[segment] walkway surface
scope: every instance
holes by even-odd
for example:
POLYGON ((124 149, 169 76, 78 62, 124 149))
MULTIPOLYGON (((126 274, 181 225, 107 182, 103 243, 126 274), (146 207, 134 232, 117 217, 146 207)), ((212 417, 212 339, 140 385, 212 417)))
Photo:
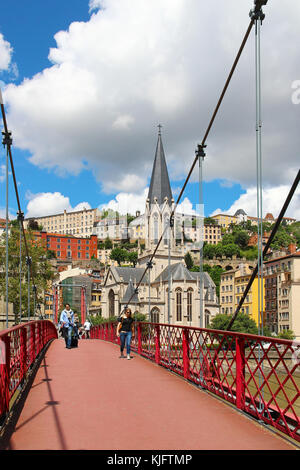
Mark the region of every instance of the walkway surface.
POLYGON ((63 340, 59 339, 54 341, 49 347, 37 373, 7 448, 16 450, 196 450, 250 449, 255 450, 291 450, 295 448, 281 438, 235 410, 228 405, 204 392, 172 373, 132 352, 132 360, 120 359, 118 346, 98 340, 81 340, 77 349, 66 350, 63 340))

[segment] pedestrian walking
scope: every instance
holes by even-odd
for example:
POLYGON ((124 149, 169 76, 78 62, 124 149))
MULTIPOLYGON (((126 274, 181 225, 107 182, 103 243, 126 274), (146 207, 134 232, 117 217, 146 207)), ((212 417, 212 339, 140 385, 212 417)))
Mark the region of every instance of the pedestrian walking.
POLYGON ((87 319, 84 324, 84 329, 86 334, 86 338, 89 339, 90 337, 90 332, 91 324, 88 319, 87 319))
POLYGON ((125 358, 124 353, 124 349, 126 344, 126 348, 127 360, 131 359, 130 354, 131 339, 134 337, 134 320, 133 320, 130 308, 126 308, 125 313, 121 317, 117 327, 117 336, 120 337, 120 354, 121 352, 120 358, 125 358))
POLYGON ((71 309, 70 305, 67 302, 64 309, 61 313, 60 318, 60 325, 62 329, 63 336, 65 340, 66 346, 66 348, 71 349, 72 333, 73 335, 74 329, 74 313, 71 309))
POLYGON ((78 340, 79 338, 79 332, 80 324, 79 317, 75 312, 74 317, 74 330, 75 336, 78 340))

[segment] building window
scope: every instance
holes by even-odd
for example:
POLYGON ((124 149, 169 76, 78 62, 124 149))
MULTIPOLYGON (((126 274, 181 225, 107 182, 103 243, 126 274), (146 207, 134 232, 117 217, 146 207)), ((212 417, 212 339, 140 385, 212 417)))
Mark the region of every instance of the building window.
POLYGON ((182 321, 182 292, 180 288, 176 289, 176 321, 182 321))
POLYGON ((154 307, 151 311, 151 322, 154 323, 159 323, 160 317, 159 313, 159 309, 156 307, 154 307))

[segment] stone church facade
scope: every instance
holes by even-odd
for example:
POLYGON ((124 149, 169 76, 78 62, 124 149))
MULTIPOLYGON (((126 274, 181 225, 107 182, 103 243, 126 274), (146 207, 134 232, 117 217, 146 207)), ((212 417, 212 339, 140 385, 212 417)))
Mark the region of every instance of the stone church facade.
POLYGON ((200 327, 200 310, 202 314, 202 327, 208 327, 210 321, 219 311, 219 303, 216 293, 216 286, 208 274, 203 272, 202 282, 200 282, 200 272, 190 272, 186 267, 184 260, 184 241, 182 236, 180 244, 176 244, 175 227, 170 228, 169 220, 174 206, 161 136, 161 132, 159 132, 148 196, 145 205, 145 216, 146 231, 145 247, 143 251, 139 248, 138 262, 135 268, 111 266, 107 273, 102 292, 102 313, 103 317, 119 316, 124 307, 129 306, 133 313, 137 312, 147 315, 147 321, 200 327), (152 267, 146 270, 147 266, 160 238, 161 241, 152 261, 152 267), (138 291, 134 290, 139 283, 138 291))

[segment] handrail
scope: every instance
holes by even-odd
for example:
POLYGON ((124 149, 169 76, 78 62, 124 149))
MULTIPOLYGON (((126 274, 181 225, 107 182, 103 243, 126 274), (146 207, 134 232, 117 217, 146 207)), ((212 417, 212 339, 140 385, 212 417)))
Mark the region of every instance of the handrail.
MULTIPOLYGON (((132 342, 132 349, 142 356, 180 375, 204 389, 218 396, 234 405, 240 410, 277 429, 300 442, 300 342, 237 332, 146 322, 137 322, 135 336, 132 342)), ((117 323, 113 322, 91 327, 91 339, 99 339, 119 344, 119 339, 116 334, 117 323)))
POLYGON ((2 422, 9 410, 11 400, 14 394, 20 386, 22 386, 26 378, 28 372, 45 346, 52 340, 58 338, 56 326, 50 321, 44 320, 28 322, 5 330, 0 331, 0 418, 2 422))

